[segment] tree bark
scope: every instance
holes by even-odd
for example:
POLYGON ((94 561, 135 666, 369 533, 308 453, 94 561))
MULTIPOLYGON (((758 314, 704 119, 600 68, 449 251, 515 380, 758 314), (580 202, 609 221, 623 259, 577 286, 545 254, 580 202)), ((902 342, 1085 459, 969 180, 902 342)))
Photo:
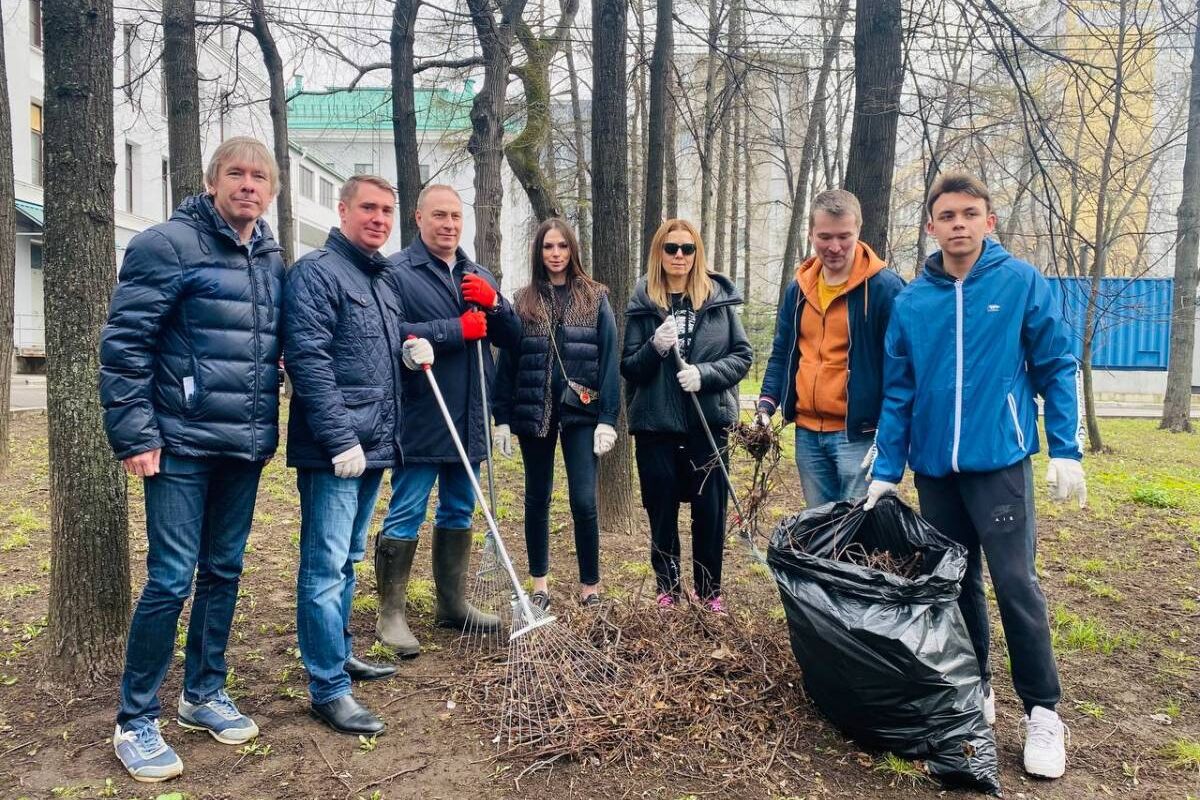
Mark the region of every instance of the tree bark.
POLYGON ((849 9, 849 0, 839 0, 831 29, 823 47, 822 61, 814 91, 814 96, 802 145, 800 166, 794 189, 792 207, 782 260, 778 297, 778 304, 782 305, 784 297, 792 280, 803 229, 807 227, 807 202, 809 194, 808 186, 815 161, 818 139, 825 126, 829 81, 832 73, 843 24, 849 9))
POLYGON ((717 126, 717 92, 718 60, 717 45, 720 35, 720 6, 718 0, 708 0, 708 47, 703 115, 702 140, 698 144, 701 173, 701 234, 708 248, 712 248, 712 189, 714 158, 714 144, 717 126))
MULTIPOLYGON (((677 109, 674 99, 668 96, 664 114, 665 118, 664 123, 665 130, 664 137, 664 196, 665 206, 663 218, 678 218, 678 171, 676 159, 677 121, 677 109)), ((673 71, 669 64, 668 71, 673 71)))
POLYGON ((407 245, 417 239, 418 233, 415 218, 417 202, 422 186, 420 173, 419 144, 416 127, 414 72, 414 42, 419 0, 395 0, 390 37, 390 52, 394 148, 397 173, 397 209, 403 242, 407 245))
POLYGON ((552 123, 550 109, 551 95, 550 66, 562 42, 569 36, 578 7, 578 0, 560 0, 560 15, 558 25, 544 36, 538 37, 526 23, 517 19, 516 36, 526 55, 526 62, 512 70, 520 79, 524 91, 526 119, 524 129, 504 148, 505 155, 512 170, 525 191, 538 222, 563 215, 557 192, 557 188, 542 169, 540 156, 549 143, 552 123))
POLYGON ((649 246, 655 233, 663 220, 663 197, 666 166, 668 157, 668 131, 671 100, 668 93, 673 47, 673 0, 657 0, 655 38, 650 70, 648 141, 642 229, 642 245, 639 263, 639 271, 643 270, 649 256, 649 246))
POLYGON ((1188 122, 1182 184, 1183 189, 1178 214, 1174 275, 1174 302, 1171 325, 1170 353, 1161 427, 1175 433, 1192 431, 1190 420, 1192 367, 1196 318, 1196 294, 1200 256, 1200 5, 1195 22, 1189 96, 1188 122))
POLYGON ((0 205, 0 476, 7 471, 9 464, 10 396, 14 341, 16 209, 12 199, 15 195, 10 101, 8 91, 4 46, 4 18, 0 14, 0 198, 6 198, 0 205))
POLYGON ((164 38, 163 63, 164 90, 166 94, 170 188, 172 206, 177 207, 183 199, 204 191, 202 146, 200 133, 198 76, 195 28, 195 0, 163 0, 162 21, 164 38))
POLYGON ((499 21, 495 18, 491 0, 467 0, 484 61, 484 82, 471 107, 472 133, 468 142, 468 149, 474 160, 475 261, 490 268, 500 280, 502 235, 500 225, 503 197, 502 169, 504 121, 504 103, 511 63, 511 53, 516 24, 520 19, 527 0, 504 0, 499 21))
POLYGON ((863 224, 860 238, 868 244, 883 258, 888 259, 887 234, 895 156, 900 93, 903 81, 901 11, 900 0, 856 0, 856 26, 854 42, 855 66, 855 97, 853 122, 845 186, 858 197, 862 206, 863 224))
MULTIPOLYGON (((632 284, 627 236, 629 227, 629 195, 627 177, 628 144, 627 139, 626 0, 593 0, 592 26, 593 44, 592 156, 594 165, 594 276, 609 287, 611 304, 616 314, 619 337, 623 341, 625 325, 623 310, 631 294, 632 284)), ((633 519, 632 454, 625 415, 622 408, 617 442, 612 451, 601 460, 599 480, 604 489, 600 494, 600 516, 605 528, 630 531, 633 519)))
POLYGON ((751 159, 752 151, 750 143, 750 111, 749 90, 743 95, 742 112, 742 159, 745 171, 744 180, 744 230, 742 238, 743 257, 742 262, 742 284, 744 302, 742 311, 744 326, 749 330, 752 317, 752 270, 751 266, 752 200, 752 187, 754 175, 753 163, 751 159))
POLYGON ((643 268, 634 262, 643 251, 645 246, 641 241, 641 229, 644 217, 645 197, 645 166, 648 147, 647 143, 649 94, 647 67, 643 54, 646 50, 645 27, 645 16, 646 0, 631 0, 637 30, 636 40, 633 44, 635 55, 632 75, 633 113, 630 122, 630 156, 629 165, 630 209, 630 224, 629 235, 631 266, 636 276, 643 268))
POLYGON ((590 189, 588 176, 589 168, 584 132, 584 126, 579 87, 578 73, 575 66, 572 40, 568 39, 565 45, 565 54, 568 67, 572 112, 574 142, 576 154, 576 180, 577 226, 580 240, 581 258, 585 268, 590 269, 592 264, 591 251, 590 214, 590 189))
POLYGON ((717 162, 717 191, 714 222, 715 232, 715 240, 710 268, 727 275, 729 271, 726 255, 727 231, 726 222, 729 212, 730 198, 729 175, 732 145, 730 139, 730 120, 728 114, 722 113, 717 162))
POLYGON ((739 272, 737 245, 738 245, 738 227, 740 211, 740 198, 739 194, 742 178, 741 172, 742 160, 739 156, 743 135, 740 96, 738 102, 731 106, 732 126, 730 152, 729 156, 732 172, 730 184, 730 212, 728 220, 729 275, 736 285, 739 272))
POLYGON ((295 237, 291 187, 290 156, 288 141, 287 102, 282 59, 270 28, 263 0, 249 0, 253 34, 260 47, 270 86, 269 111, 272 122, 273 149, 280 175, 280 181, 275 201, 278 221, 277 239, 283 250, 284 262, 289 265, 294 261, 295 237))
POLYGON ((126 481, 106 439, 98 397, 99 337, 116 277, 114 246, 113 9, 111 0, 44 0, 45 35, 45 196, 55 200, 45 205, 45 282, 51 529, 51 568, 47 639, 47 672, 51 679, 72 683, 99 683, 122 664, 130 607, 126 481))

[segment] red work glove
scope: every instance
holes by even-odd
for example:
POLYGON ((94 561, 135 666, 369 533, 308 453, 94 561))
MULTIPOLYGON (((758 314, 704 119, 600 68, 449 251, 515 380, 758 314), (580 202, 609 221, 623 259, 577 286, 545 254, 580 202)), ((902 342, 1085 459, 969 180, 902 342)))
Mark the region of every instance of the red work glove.
POLYGON ((468 302, 473 303, 486 310, 492 309, 496 303, 497 293, 485 279, 475 273, 468 273, 463 277, 462 288, 463 299, 468 302))
POLYGON ((464 340, 469 341, 479 340, 485 338, 487 334, 486 316, 484 312, 477 310, 468 310, 461 315, 460 320, 464 340))

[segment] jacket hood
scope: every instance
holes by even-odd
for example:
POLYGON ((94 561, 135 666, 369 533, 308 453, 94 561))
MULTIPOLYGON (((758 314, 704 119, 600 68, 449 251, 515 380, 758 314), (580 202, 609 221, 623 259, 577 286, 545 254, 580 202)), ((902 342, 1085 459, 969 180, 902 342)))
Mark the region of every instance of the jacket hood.
MULTIPOLYGON (((866 243, 859 241, 856 245, 856 250, 849 277, 842 294, 850 292, 886 268, 886 264, 866 243)), ((818 281, 822 268, 822 263, 818 256, 811 256, 796 269, 796 280, 809 303, 817 303, 818 281)))
MULTIPOLYGON (((204 230, 215 236, 222 235, 232 240, 237 246, 241 246, 240 238, 227 221, 217 211, 210 194, 198 194, 184 198, 171 217, 171 221, 179 221, 204 230)), ((262 217, 255 222, 257 235, 263 240, 273 240, 273 235, 269 226, 262 217)))
POLYGON ((342 256, 364 271, 372 274, 377 273, 390 265, 390 261, 378 251, 368 253, 352 243, 337 227, 331 227, 324 247, 342 256))
MULTIPOLYGON (((743 303, 741 292, 733 281, 725 275, 709 271, 708 275, 713 285, 713 290, 704 307, 709 308, 724 305, 734 305, 743 303)), ((647 290, 647 279, 644 275, 638 280, 626 311, 626 315, 643 314, 652 314, 661 315, 664 311, 649 298, 647 290)))
MULTIPOLYGON (((986 239, 979 257, 968 273, 968 277, 999 265, 1012 258, 1005 248, 995 240, 986 239)), ((953 283, 956 279, 945 270, 943 260, 943 254, 940 250, 927 257, 924 266, 924 271, 931 279, 953 283)))

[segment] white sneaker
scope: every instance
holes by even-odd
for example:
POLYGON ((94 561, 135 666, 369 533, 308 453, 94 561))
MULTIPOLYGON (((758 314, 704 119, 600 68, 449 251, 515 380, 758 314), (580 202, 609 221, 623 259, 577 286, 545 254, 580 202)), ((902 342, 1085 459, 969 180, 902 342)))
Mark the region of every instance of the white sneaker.
POLYGON ((1065 771, 1065 738, 1069 735, 1069 731, 1055 712, 1043 707, 1034 707, 1031 715, 1023 719, 1026 729, 1026 739, 1024 747, 1024 769, 1032 776, 1052 779, 1061 777, 1065 771))
POLYGON ((996 718, 996 711, 994 690, 990 686, 987 695, 983 698, 982 707, 985 720, 989 726, 994 726, 996 718))

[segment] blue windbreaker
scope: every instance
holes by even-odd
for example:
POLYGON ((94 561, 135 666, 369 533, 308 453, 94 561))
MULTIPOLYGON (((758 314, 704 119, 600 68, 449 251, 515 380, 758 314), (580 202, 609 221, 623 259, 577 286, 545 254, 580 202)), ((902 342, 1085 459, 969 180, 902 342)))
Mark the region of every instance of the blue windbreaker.
POLYGON ((906 463, 918 474, 939 478, 953 472, 984 472, 1006 468, 1039 450, 1035 393, 1044 398, 1046 433, 1051 457, 1081 458, 1075 364, 1070 334, 1047 281, 1034 267, 1011 256, 1001 245, 988 239, 979 258, 964 280, 958 281, 944 271, 940 251, 927 259, 922 274, 902 291, 895 302, 885 342, 884 397, 877 434, 878 455, 873 472, 874 479, 899 483, 906 463))

